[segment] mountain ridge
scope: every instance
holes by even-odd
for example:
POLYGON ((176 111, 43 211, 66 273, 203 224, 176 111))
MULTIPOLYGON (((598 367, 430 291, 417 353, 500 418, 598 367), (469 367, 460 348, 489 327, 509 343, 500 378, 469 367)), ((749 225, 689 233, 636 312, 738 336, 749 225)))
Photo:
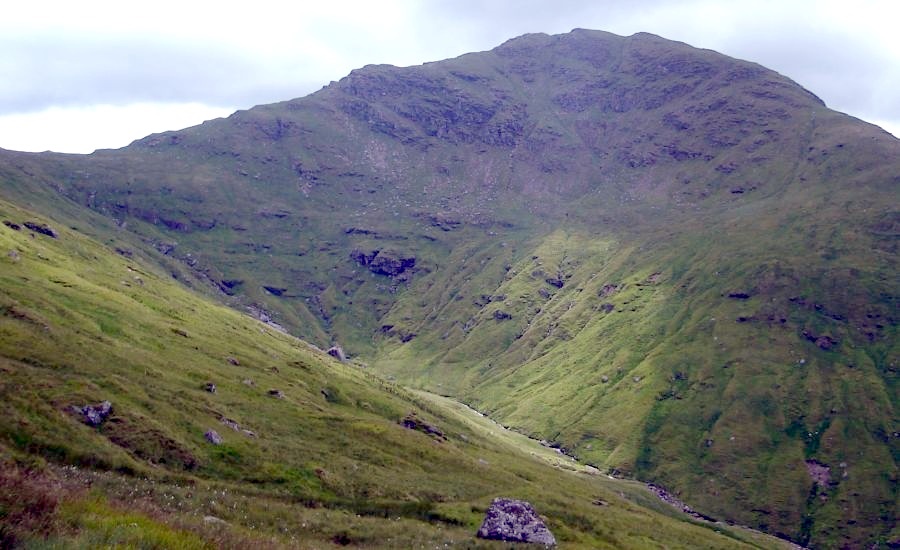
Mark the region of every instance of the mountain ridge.
POLYGON ((38 185, 50 205, 56 192, 115 221, 121 230, 112 238, 127 240, 200 290, 255 312, 324 347, 335 342, 399 380, 458 397, 520 430, 555 442, 590 463, 682 489, 699 510, 767 529, 803 543, 837 544, 888 537, 886 517, 896 511, 896 285, 888 275, 896 266, 896 192, 900 141, 825 107, 820 99, 786 77, 752 63, 645 34, 622 37, 598 31, 575 31, 564 35, 525 35, 488 51, 413 67, 367 66, 307 97, 251 109, 189 129, 148 136, 123 149, 79 157, 3 154, 4 192, 25 201, 38 185), (821 487, 806 473, 809 463, 852 464, 854 474, 821 487), (854 446, 864 450, 859 462, 848 459, 854 446))

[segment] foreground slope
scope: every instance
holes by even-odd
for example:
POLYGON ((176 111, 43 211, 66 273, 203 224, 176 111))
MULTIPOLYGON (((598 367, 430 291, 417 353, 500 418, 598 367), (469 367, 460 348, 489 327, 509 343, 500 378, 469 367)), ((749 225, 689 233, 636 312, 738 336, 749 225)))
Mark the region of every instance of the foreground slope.
POLYGON ((745 522, 801 542, 827 546, 870 543, 896 538, 898 432, 896 307, 900 142, 875 127, 827 109, 817 97, 780 75, 756 65, 641 33, 628 38, 582 29, 561 36, 527 35, 492 50, 419 67, 368 66, 308 97, 257 108, 186 130, 147 137, 124 149, 85 156, 1 154, 4 194, 36 209, 79 217, 78 204, 104 215, 119 228, 103 238, 143 253, 190 284, 323 346, 339 342, 353 354, 405 382, 461 398, 510 426, 557 443, 592 464, 665 484, 706 514, 745 522))
POLYGON ((756 535, 722 527, 693 525, 659 504, 656 512, 618 496, 624 492, 597 476, 557 470, 467 424, 435 403, 387 383, 356 366, 338 363, 323 353, 260 322, 191 294, 143 259, 123 257, 81 233, 0 200, 0 248, 4 252, 0 265, 0 459, 0 533, 5 543, 50 537, 45 543, 68 547, 95 547, 114 544, 172 547, 320 546, 332 543, 394 548, 441 544, 470 546, 484 510, 495 495, 516 496, 534 501, 563 546, 623 548, 659 544, 675 547, 723 548, 774 544, 756 535), (88 426, 74 407, 110 400, 113 413, 97 426, 88 426), (398 422, 411 412, 443 434, 407 429, 398 422), (224 441, 215 445, 204 437, 211 429, 224 441))

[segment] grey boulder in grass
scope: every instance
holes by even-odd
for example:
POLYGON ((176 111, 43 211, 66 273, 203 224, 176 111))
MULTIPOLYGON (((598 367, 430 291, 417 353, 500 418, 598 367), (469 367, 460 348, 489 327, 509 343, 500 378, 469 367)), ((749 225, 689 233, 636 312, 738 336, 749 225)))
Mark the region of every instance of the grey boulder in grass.
POLYGON ((90 426, 97 427, 101 425, 112 412, 112 404, 108 401, 104 401, 95 405, 88 405, 81 407, 74 407, 73 410, 76 414, 81 415, 81 420, 86 424, 90 426))
POLYGON ((484 520, 476 536, 484 539, 541 544, 549 546, 557 545, 553 535, 545 525, 530 503, 525 501, 502 498, 495 498, 487 512, 484 520))
POLYGON ((210 429, 205 432, 204 436, 206 440, 210 443, 214 445, 220 445, 224 442, 221 436, 214 430, 210 429))

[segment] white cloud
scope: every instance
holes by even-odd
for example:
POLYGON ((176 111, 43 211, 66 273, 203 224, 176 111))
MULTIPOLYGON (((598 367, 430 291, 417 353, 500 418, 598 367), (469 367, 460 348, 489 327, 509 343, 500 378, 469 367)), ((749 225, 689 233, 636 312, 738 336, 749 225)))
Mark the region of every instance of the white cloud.
POLYGON ((125 146, 136 139, 154 133, 196 125, 202 121, 225 116, 231 113, 230 109, 217 108, 195 103, 173 104, 138 103, 125 105, 95 105, 87 107, 69 108, 53 107, 36 113, 0 115, 0 147, 24 151, 39 152, 47 150, 72 153, 89 153, 98 148, 117 148, 125 146))
POLYGON ((851 5, 835 0, 729 0, 634 0, 628 3, 609 0, 491 0, 411 0, 302 2, 210 0, 162 0, 141 4, 103 0, 34 0, 6 5, 0 24, 0 116, 0 125, 32 114, 35 122, 18 126, 44 127, 46 139, 0 127, 0 147, 75 150, 116 146, 124 140, 96 134, 99 142, 69 125, 88 119, 135 139, 145 135, 148 104, 160 111, 178 112, 183 104, 197 104, 195 116, 169 129, 201 122, 207 110, 225 111, 303 96, 367 63, 410 65, 488 49, 526 32, 561 33, 576 27, 600 29, 624 35, 645 31, 756 62, 786 74, 824 99, 833 108, 896 128, 900 120, 900 41, 894 27, 900 18, 900 3, 890 0, 857 0, 851 5), (99 122, 115 106, 114 121, 99 122))

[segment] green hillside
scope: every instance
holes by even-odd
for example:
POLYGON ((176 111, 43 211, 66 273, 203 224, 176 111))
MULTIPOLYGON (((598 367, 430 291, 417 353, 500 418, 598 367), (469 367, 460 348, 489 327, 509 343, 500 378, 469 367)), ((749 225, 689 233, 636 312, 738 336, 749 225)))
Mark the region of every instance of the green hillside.
POLYGON ((645 507, 628 500, 650 500, 639 491, 619 489, 604 477, 555 468, 449 412, 440 404, 387 382, 357 364, 344 364, 258 321, 192 294, 154 266, 123 255, 51 220, 2 201, 0 218, 13 224, 0 226, 0 248, 4 252, 0 274, 0 366, 2 378, 0 518, 4 543, 50 537, 40 545, 69 548, 121 544, 141 547, 282 546, 318 547, 333 542, 372 547, 411 547, 422 544, 470 545, 487 504, 498 494, 530 499, 547 518, 562 545, 572 547, 642 547, 649 543, 688 548, 700 541, 709 548, 774 544, 755 534, 690 523, 662 502, 645 507), (113 413, 98 426, 88 426, 73 408, 110 400, 113 413), (402 427, 399 421, 410 413, 443 432, 440 436, 402 427), (24 221, 53 230, 54 238, 23 226, 24 221), (203 437, 210 429, 224 440, 217 446, 203 437))
MULTIPOLYGON (((184 130, 149 136, 126 148, 83 156, 0 152, 0 194, 15 204, 61 221, 155 269, 160 281, 175 278, 194 291, 267 322, 267 339, 290 341, 273 324, 324 349, 336 343, 391 381, 458 398, 518 431, 549 441, 597 468, 664 485, 703 514, 752 526, 815 547, 867 546, 898 540, 897 259, 900 141, 873 126, 833 111, 796 83, 763 67, 646 34, 625 37, 578 29, 564 36, 526 35, 485 52, 416 67, 367 66, 307 97, 255 108, 184 130)), ((166 328, 187 331, 179 344, 217 349, 237 335, 201 334, 167 320, 166 328)), ((396 423, 408 401, 388 401, 384 422, 396 423)), ((221 359, 238 351, 220 350, 214 367, 241 372, 221 359)), ((297 383, 312 404, 322 388, 297 383)), ((147 328, 138 324, 120 335, 136 339, 147 328)))

